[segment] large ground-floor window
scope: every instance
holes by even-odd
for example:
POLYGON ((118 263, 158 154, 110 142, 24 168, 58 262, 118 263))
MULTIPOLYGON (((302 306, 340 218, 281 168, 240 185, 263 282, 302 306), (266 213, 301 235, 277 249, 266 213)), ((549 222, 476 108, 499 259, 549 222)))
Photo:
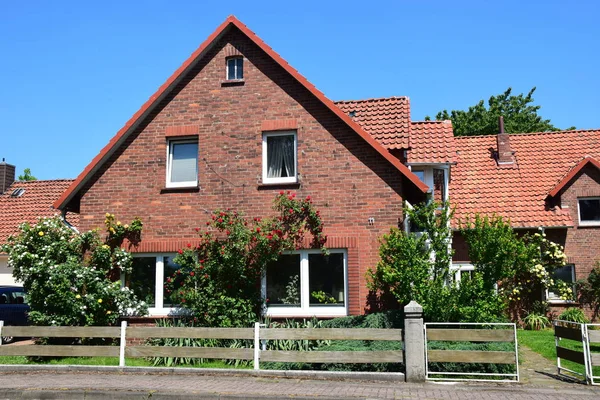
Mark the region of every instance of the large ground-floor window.
POLYGON ((263 281, 263 295, 267 300, 267 315, 274 316, 296 317, 301 316, 334 316, 347 315, 347 252, 343 250, 330 250, 330 255, 324 255, 320 250, 305 250, 282 255, 279 259, 268 266, 263 281))
POLYGON ((167 315, 173 312, 177 307, 165 290, 165 284, 168 279, 177 279, 175 273, 180 267, 172 261, 176 254, 135 254, 133 261, 133 272, 122 277, 123 284, 131 289, 142 300, 149 304, 149 315, 167 315))

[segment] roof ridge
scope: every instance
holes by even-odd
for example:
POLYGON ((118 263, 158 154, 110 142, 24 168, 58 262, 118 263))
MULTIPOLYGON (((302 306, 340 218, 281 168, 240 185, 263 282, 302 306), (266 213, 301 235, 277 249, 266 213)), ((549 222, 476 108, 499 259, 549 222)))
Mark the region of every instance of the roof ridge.
POLYGON ((74 181, 74 178, 59 178, 57 179, 38 179, 34 180, 26 181, 15 180, 12 184, 20 183, 31 184, 38 183, 53 182, 70 181, 74 181))
POLYGON ((371 102, 389 100, 397 100, 395 99, 409 100, 409 96, 392 96, 390 97, 382 97, 372 98, 353 100, 338 100, 332 101, 335 103, 333 104, 346 103, 352 103, 367 102, 371 102))
POLYGON ((434 123, 445 124, 450 123, 453 121, 449 120, 414 120, 416 121, 411 121, 411 123, 418 124, 429 124, 427 123, 436 124, 434 123))
MULTIPOLYGON (((540 132, 509 133, 509 135, 514 136, 516 135, 521 136, 537 136, 559 134, 584 133, 592 132, 596 132, 600 133, 600 127, 595 129, 587 129, 565 130, 540 132)), ((465 135, 455 136, 456 140, 457 139, 480 138, 494 136, 497 134, 488 134, 486 135, 465 135)))

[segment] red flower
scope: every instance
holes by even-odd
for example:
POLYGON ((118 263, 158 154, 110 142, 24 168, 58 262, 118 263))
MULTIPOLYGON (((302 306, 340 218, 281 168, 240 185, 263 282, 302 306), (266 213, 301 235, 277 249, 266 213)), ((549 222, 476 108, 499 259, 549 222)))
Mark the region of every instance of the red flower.
POLYGON ((296 195, 294 192, 292 195, 292 198, 295 198, 296 196, 296 195))
POLYGON ((184 252, 180 249, 179 251, 178 249, 178 253, 181 254, 184 252))
POLYGON ((200 264, 199 269, 203 270, 201 269, 204 269, 204 267, 205 266, 201 265, 200 264))
POLYGON ((220 217, 218 220, 219 223, 222 223, 223 221, 222 217, 221 219, 220 217))
POLYGON ((171 278, 169 276, 167 279, 168 284, 169 283, 171 282, 171 278))
POLYGON ((200 264, 203 264, 204 262, 204 260, 199 260, 200 264))
POLYGON ((193 272, 192 270, 190 273, 190 277, 191 275, 193 277, 195 274, 194 270, 193 272))
POLYGON ((311 196, 310 195, 306 197, 306 201, 311 201, 311 196))
MULTIPOLYGON (((199 232, 200 228, 195 228, 195 231, 198 232, 199 232)), ((207 222, 207 226, 209 223, 210 222, 207 222)))
POLYGON ((226 235, 230 235, 230 231, 228 230, 225 231, 226 235))
POLYGON ((261 230, 258 226, 256 229, 257 234, 258 232, 259 234, 261 230))
POLYGON ((184 303, 187 301, 184 299, 182 299, 181 302, 184 303))
POLYGON ((279 195, 283 195, 284 193, 284 191, 280 191, 279 194, 279 195))
POLYGON ((224 216, 227 214, 224 212, 220 212, 219 216, 220 214, 220 216, 224 216))
POLYGON ((208 222, 207 220, 206 225, 209 226, 210 224, 209 220, 208 222))
POLYGON ((188 243, 187 246, 189 248, 193 247, 192 246, 191 243, 188 243))
POLYGON ((205 273, 204 278, 208 279, 208 277, 209 277, 207 273, 206 275, 205 273))
POLYGON ((289 210, 290 214, 293 214, 294 212, 294 211, 291 207, 289 210))

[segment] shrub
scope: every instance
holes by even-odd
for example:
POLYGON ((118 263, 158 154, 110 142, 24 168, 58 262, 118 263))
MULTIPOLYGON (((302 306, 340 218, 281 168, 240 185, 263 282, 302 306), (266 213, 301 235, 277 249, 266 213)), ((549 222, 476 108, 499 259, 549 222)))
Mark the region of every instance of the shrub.
POLYGON ((580 308, 572 307, 562 312, 558 317, 559 320, 569 321, 577 323, 589 323, 589 321, 586 317, 584 313, 580 308))
MULTIPOLYGON (((186 249, 182 249, 174 260, 181 268, 177 270, 174 277, 167 277, 166 291, 173 301, 192 315, 196 324, 200 326, 243 327, 250 326, 259 319, 266 300, 261 297, 261 279, 269 263, 276 261, 283 252, 300 248, 304 243, 305 234, 311 235, 311 243, 314 248, 320 248, 326 253, 326 237, 323 233, 323 225, 319 211, 314 208, 311 198, 297 199, 295 194, 282 192, 275 198, 273 208, 279 214, 275 217, 263 219, 259 218, 248 219, 233 210, 218 210, 213 212, 210 220, 206 222, 207 230, 203 232, 196 228, 201 240, 199 245, 193 249, 190 243, 186 249)), ((290 291, 287 296, 295 296, 290 291)))
POLYGON ((112 325, 118 322, 120 316, 130 313, 140 315, 145 313, 146 307, 130 290, 121 287, 120 274, 129 272, 132 264, 132 255, 119 246, 126 239, 135 243, 139 238, 142 227, 141 221, 137 219, 127 225, 115 220, 115 216, 107 213, 105 223, 108 234, 103 238, 96 230, 78 234, 67 227, 58 216, 40 219, 36 225, 22 224, 17 235, 11 236, 1 250, 9 255, 8 265, 13 268, 13 276, 22 283, 28 294, 28 302, 30 307, 29 320, 33 325, 64 325, 68 326, 89 325, 112 325))
POLYGON ((593 269, 585 280, 579 280, 577 283, 577 291, 579 300, 582 304, 586 304, 592 309, 594 319, 598 316, 600 309, 600 267, 597 262, 597 266, 593 269))
POLYGON ((529 330, 540 330, 545 328, 550 325, 550 319, 545 315, 532 312, 526 316, 523 321, 525 328, 529 330))

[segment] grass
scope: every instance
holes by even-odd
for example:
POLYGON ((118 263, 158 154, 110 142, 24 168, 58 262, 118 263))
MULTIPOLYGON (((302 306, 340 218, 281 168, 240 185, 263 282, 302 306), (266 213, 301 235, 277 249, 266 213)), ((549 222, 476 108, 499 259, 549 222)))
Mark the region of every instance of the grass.
MULTIPOLYGON (((554 333, 553 328, 538 331, 520 330, 517 332, 519 344, 527 347, 551 361, 556 365, 557 360, 554 333)), ((562 339, 559 346, 566 348, 579 351, 583 351, 582 343, 566 339, 562 339)), ((584 366, 567 360, 561 359, 561 365, 564 367, 580 373, 584 373, 584 366)), ((600 344, 590 344, 590 350, 594 353, 600 353, 600 344)), ((600 367, 593 367, 593 373, 596 377, 600 375, 600 367)))

